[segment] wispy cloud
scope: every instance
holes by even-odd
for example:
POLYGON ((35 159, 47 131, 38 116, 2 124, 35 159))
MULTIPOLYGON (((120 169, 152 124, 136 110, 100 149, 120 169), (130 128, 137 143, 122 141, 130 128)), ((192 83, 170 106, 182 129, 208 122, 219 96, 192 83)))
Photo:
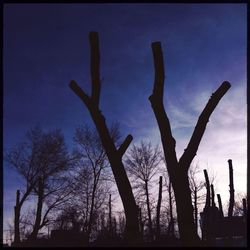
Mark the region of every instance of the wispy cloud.
MULTIPOLYGON (((199 161, 200 169, 210 168, 212 172, 216 173, 217 179, 216 183, 217 185, 216 189, 221 195, 224 200, 228 200, 229 196, 228 187, 229 182, 228 169, 228 159, 232 159, 234 168, 235 192, 246 192, 247 146, 247 125, 246 86, 243 81, 240 85, 234 86, 230 89, 222 99, 211 116, 194 161, 199 161)), ((174 103, 168 103, 167 111, 169 116, 173 134, 176 140, 176 150, 178 158, 181 156, 189 141, 199 116, 210 97, 212 93, 208 89, 200 93, 193 93, 194 96, 188 105, 180 106, 177 101, 174 103)), ((160 141, 160 134, 156 123, 150 122, 144 119, 144 126, 136 128, 141 130, 149 138, 156 143, 160 141), (146 124, 155 124, 147 127, 146 124)), ((138 126, 138 123, 134 122, 134 127, 138 126)), ((153 116, 151 119, 155 119, 153 116)))

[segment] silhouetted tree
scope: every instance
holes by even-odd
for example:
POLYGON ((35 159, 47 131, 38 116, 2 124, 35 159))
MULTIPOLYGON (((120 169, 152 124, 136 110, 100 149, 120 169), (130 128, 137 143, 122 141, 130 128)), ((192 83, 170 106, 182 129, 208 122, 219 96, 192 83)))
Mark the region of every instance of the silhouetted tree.
POLYGON ((5 160, 9 162, 15 169, 22 176, 26 183, 26 189, 21 197, 19 189, 17 191, 15 209, 15 243, 20 243, 20 216, 21 208, 27 198, 30 194, 35 194, 37 198, 37 206, 35 220, 30 238, 34 240, 37 236, 39 230, 49 223, 48 216, 49 212, 61 203, 67 195, 66 188, 69 184, 62 178, 61 173, 69 167, 70 163, 69 155, 67 151, 62 133, 58 130, 46 133, 39 127, 36 127, 29 130, 26 135, 26 140, 22 143, 5 154, 5 160), (46 204, 46 205, 43 212, 43 205, 46 204))
POLYGON ((161 207, 162 195, 162 176, 160 176, 159 179, 159 185, 158 200, 157 206, 156 221, 156 239, 159 239, 160 235, 160 211, 161 207))
POLYGON ((38 172, 33 163, 36 152, 34 145, 28 139, 28 142, 23 142, 9 150, 4 153, 4 160, 9 163, 11 167, 13 167, 16 172, 20 175, 25 182, 25 190, 19 191, 21 190, 17 190, 16 195, 16 203, 14 209, 14 245, 18 245, 20 242, 20 223, 21 209, 24 203, 28 197, 31 193, 37 181, 38 172))
POLYGON ((230 197, 228 211, 228 217, 232 217, 233 216, 234 202, 235 202, 234 199, 234 186, 233 175, 233 171, 232 160, 230 159, 228 160, 229 168, 229 185, 230 189, 229 191, 230 193, 230 197))
POLYGON ((130 183, 126 174, 122 160, 122 158, 132 140, 132 136, 128 135, 122 144, 117 148, 111 136, 104 117, 99 107, 100 95, 101 83, 99 73, 100 62, 99 43, 98 32, 90 32, 89 35, 91 57, 90 58, 91 71, 92 87, 92 92, 91 96, 87 95, 78 85, 73 79, 70 83, 70 87, 74 92, 82 101, 88 109, 94 122, 99 135, 103 146, 105 150, 111 166, 118 189, 119 193, 121 197, 125 212, 126 218, 126 229, 125 238, 127 239, 127 243, 135 243, 139 238, 139 227, 137 206, 134 197, 130 183))
POLYGON ((161 152, 158 146, 152 147, 150 142, 148 143, 141 141, 140 146, 133 145, 129 151, 126 160, 126 169, 132 178, 137 187, 143 191, 145 196, 147 209, 148 220, 148 224, 150 235, 151 240, 153 240, 153 235, 154 235, 153 231, 152 218, 151 205, 149 188, 150 186, 150 182, 155 175, 159 170, 158 166, 161 161, 161 152))
POLYGON ((201 171, 198 164, 192 164, 190 168, 188 173, 190 186, 191 194, 193 203, 194 211, 194 218, 196 229, 197 232, 198 228, 198 216, 199 212, 198 210, 198 206, 204 203, 204 198, 206 197, 206 193, 205 192, 201 192, 204 190, 205 186, 205 182, 201 177, 200 179, 198 175, 202 172, 201 171))
POLYGON ((210 98, 199 118, 189 143, 183 154, 178 162, 175 149, 176 142, 172 135, 170 123, 163 104, 164 82, 165 78, 163 56, 160 42, 153 42, 152 47, 154 60, 155 74, 155 81, 152 95, 149 97, 159 128, 166 161, 167 165, 167 169, 169 174, 175 195, 177 211, 179 232, 182 241, 184 245, 195 245, 199 244, 199 238, 197 234, 193 216, 193 210, 188 175, 188 170, 196 153, 210 116, 216 107, 220 100, 230 87, 230 83, 225 81, 210 98))
POLYGON ((224 214, 222 205, 221 198, 220 194, 217 194, 217 197, 219 209, 221 216, 222 217, 224 217, 224 214))
MULTIPOLYGON (((77 147, 76 149, 80 158, 77 167, 76 174, 74 178, 74 184, 75 188, 73 200, 73 204, 78 196, 77 205, 83 214, 82 218, 83 218, 84 229, 86 233, 87 240, 89 241, 92 232, 92 228, 96 221, 96 218, 93 217, 104 204, 104 201, 107 199, 110 186, 106 181, 111 179, 109 172, 109 166, 107 156, 96 130, 92 129, 87 126, 82 126, 77 128, 75 132, 74 139, 75 144, 77 147)), ((115 124, 110 128, 112 139, 113 137, 114 142, 117 142, 119 138, 118 126, 115 124)))
POLYGON ((65 144, 64 138, 60 130, 56 130, 48 132, 44 132, 40 128, 29 131, 29 136, 36 150, 33 160, 34 162, 34 166, 37 170, 38 174, 38 178, 34 188, 34 192, 37 197, 37 206, 34 226, 29 238, 31 240, 36 240, 39 230, 48 224, 49 220, 48 216, 50 212, 64 202, 68 198, 71 191, 70 184, 64 174, 70 168, 73 163, 73 158, 69 154, 65 144))

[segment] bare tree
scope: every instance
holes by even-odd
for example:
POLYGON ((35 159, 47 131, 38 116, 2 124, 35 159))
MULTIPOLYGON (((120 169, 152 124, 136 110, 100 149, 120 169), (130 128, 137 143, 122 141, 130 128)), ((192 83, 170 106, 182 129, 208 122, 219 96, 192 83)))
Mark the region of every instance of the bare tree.
MULTIPOLYGON (((17 190, 16 195, 16 203, 14 209, 14 245, 18 245, 20 242, 20 223, 21 209, 24 203, 30 195, 36 184, 38 176, 38 170, 35 166, 35 158, 37 153, 37 149, 35 145, 32 140, 31 141, 28 132, 26 136, 26 141, 19 144, 4 153, 4 160, 12 166, 16 172, 20 175, 25 182, 25 190, 17 190)), ((40 131, 39 128, 34 128, 33 131, 40 131)))
MULTIPOLYGON (((175 206, 175 199, 171 182, 170 178, 165 168, 163 172, 163 173, 165 184, 167 196, 167 205, 166 209, 167 215, 167 235, 170 237, 175 237, 175 228, 176 216, 174 216, 174 211, 176 211, 175 206)), ((166 161, 164 156, 162 156, 162 160, 164 163, 166 168, 166 161)))
POLYGON ((152 218, 151 205, 149 188, 151 183, 150 182, 155 175, 159 170, 158 166, 161 161, 161 152, 158 146, 152 147, 150 142, 148 143, 141 141, 139 146, 133 145, 127 156, 126 161, 126 169, 130 175, 133 179, 133 181, 140 190, 144 192, 147 209, 148 219, 148 224, 150 235, 151 240, 153 240, 153 231, 152 218))
POLYGON ((190 187, 189 185, 188 170, 192 161, 196 154, 210 116, 216 107, 220 100, 231 86, 229 82, 225 81, 212 95, 200 116, 198 120, 189 143, 182 156, 177 160, 175 148, 176 142, 172 134, 169 120, 164 108, 163 99, 165 74, 164 71, 164 63, 160 41, 152 43, 152 48, 154 60, 155 74, 155 81, 152 95, 149 98, 153 110, 159 127, 165 157, 167 165, 167 169, 172 183, 175 195, 177 211, 179 232, 180 233, 180 237, 184 245, 190 246, 199 244, 199 237, 197 234, 193 216, 193 210, 190 187))
POLYGON ((188 176, 189 174, 189 179, 191 194, 193 203, 194 211, 194 217, 196 229, 197 232, 198 228, 198 206, 203 203, 204 203, 204 198, 206 197, 206 193, 204 192, 202 193, 205 187, 205 182, 201 177, 200 179, 198 175, 201 173, 201 169, 200 169, 198 164, 192 164, 190 168, 189 169, 188 176))
POLYGON ((70 184, 65 177, 64 174, 70 167, 72 163, 72 159, 67 150, 65 143, 64 138, 60 130, 56 130, 52 131, 46 133, 40 129, 36 130, 30 130, 29 135, 30 139, 36 149, 36 153, 33 160, 34 162, 34 166, 37 170, 38 174, 38 178, 36 184, 34 188, 34 192, 37 197, 37 204, 35 221, 32 232, 29 237, 30 240, 36 240, 39 230, 48 224, 48 215, 50 211, 54 209, 65 201, 65 199, 69 197, 70 191, 70 184))
POLYGON ((122 158, 132 140, 132 136, 128 135, 122 144, 117 148, 111 136, 104 117, 99 107, 101 84, 99 73, 100 63, 99 43, 98 32, 90 32, 89 34, 91 58, 90 59, 91 70, 92 86, 92 92, 91 97, 84 92, 78 85, 75 81, 70 81, 70 87, 74 92, 82 101, 88 109, 94 122, 99 135, 103 146, 105 150, 111 166, 112 170, 124 208, 126 217, 126 229, 125 238, 129 240, 126 242, 132 244, 138 241, 139 237, 139 227, 137 206, 135 200, 132 189, 123 165, 122 158))
MULTIPOLYGON (((110 174, 108 161, 106 153, 102 145, 96 130, 92 129, 87 126, 82 126, 77 128, 75 132, 74 139, 75 144, 77 147, 77 152, 80 157, 79 161, 77 165, 76 175, 74 179, 74 183, 75 188, 74 195, 74 199, 79 196, 79 198, 77 206, 81 206, 81 210, 83 214, 84 222, 84 229, 86 233, 87 240, 89 241, 92 232, 92 228, 96 221, 95 220, 94 216, 103 205, 105 200, 107 199, 110 186, 107 181, 111 179, 110 174)), ((119 138, 119 133, 117 125, 115 125, 110 128, 112 138, 116 142, 119 138)))
POLYGON ((20 243, 20 211, 25 201, 30 194, 34 194, 37 198, 37 206, 35 220, 32 232, 29 238, 33 240, 36 239, 39 230, 48 224, 48 216, 49 212, 62 203, 67 195, 66 189, 69 186, 62 176, 62 173, 67 170, 70 165, 71 160, 64 142, 64 138, 60 130, 57 130, 46 133, 41 128, 37 127, 29 130, 26 136, 26 141, 5 154, 5 159, 13 166, 26 182, 26 188, 21 198, 19 189, 17 192, 15 210, 15 242, 20 243))

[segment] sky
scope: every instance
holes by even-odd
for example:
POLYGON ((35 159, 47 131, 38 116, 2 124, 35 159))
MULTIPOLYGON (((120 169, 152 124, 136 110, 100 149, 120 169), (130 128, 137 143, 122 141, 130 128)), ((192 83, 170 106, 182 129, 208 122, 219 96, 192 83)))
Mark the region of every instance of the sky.
MULTIPOLYGON (((215 190, 222 195, 222 201, 227 202, 229 195, 228 159, 232 159, 234 168, 235 192, 246 192, 247 144, 246 61, 247 49, 247 4, 4 4, 3 31, 3 78, 4 82, 3 117, 3 141, 4 151, 9 149, 24 139, 25 132, 35 125, 39 125, 46 130, 61 128, 65 136, 68 146, 71 147, 73 134, 76 127, 85 123, 94 125, 86 108, 68 86, 70 80, 75 80, 86 92, 91 93, 91 84, 89 62, 89 48, 88 33, 96 30, 99 34, 101 59, 101 74, 102 86, 100 107, 109 125, 114 121, 120 122, 122 135, 132 134, 134 138, 133 142, 137 143, 142 139, 150 140, 155 144, 160 143, 160 135, 154 115, 148 99, 153 90, 154 72, 151 42, 161 41, 164 57, 166 75, 164 97, 165 108, 169 117, 173 134, 177 142, 176 149, 178 158, 181 156, 189 141, 198 118, 211 95, 226 79, 232 86, 222 99, 211 116, 194 161, 199 163, 201 169, 209 168, 216 173, 217 180, 215 190)), ((16 189, 21 187, 20 178, 4 162, 4 227, 12 216, 16 189)))

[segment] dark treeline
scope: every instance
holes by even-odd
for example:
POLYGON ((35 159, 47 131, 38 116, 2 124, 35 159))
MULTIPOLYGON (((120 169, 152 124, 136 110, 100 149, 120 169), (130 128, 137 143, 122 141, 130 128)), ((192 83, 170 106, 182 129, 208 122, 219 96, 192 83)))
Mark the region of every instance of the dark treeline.
MULTIPOLYGON (((14 246, 34 246, 44 244, 48 246, 90 246, 94 245, 109 246, 193 246, 216 245, 214 234, 207 233, 207 221, 213 218, 216 206, 214 200, 214 188, 208 184, 208 176, 202 180, 197 178, 197 173, 200 169, 192 164, 210 117, 216 107, 231 85, 226 81, 213 93, 199 117, 187 147, 181 157, 177 159, 175 147, 176 142, 172 134, 170 123, 163 104, 164 84, 165 79, 163 54, 160 41, 152 43, 152 48, 155 73, 155 80, 153 86, 153 91, 149 98, 159 129, 161 137, 161 145, 152 145, 150 141, 143 140, 137 145, 130 146, 133 139, 132 135, 128 135, 124 140, 120 134, 119 127, 117 123, 109 127, 99 106, 101 90, 99 38, 97 32, 90 32, 89 36, 90 48, 90 68, 92 84, 92 91, 90 96, 73 80, 69 83, 70 88, 80 99, 89 112, 95 127, 81 125, 76 129, 73 137, 74 145, 72 152, 68 150, 61 130, 47 131, 37 127, 29 130, 25 141, 16 147, 5 152, 4 158, 22 177, 25 183, 16 194, 16 203, 14 209, 14 246), (118 208, 117 202, 114 198, 120 196, 122 208, 118 208), (200 228, 199 223, 199 213, 203 208, 204 203, 204 208, 200 228), (42 239, 39 234, 47 231, 47 239, 42 239), (28 204, 32 201, 33 206, 28 210, 28 204), (202 230, 202 239, 198 233, 198 229, 202 230), (203 190, 207 190, 205 196, 203 190)), ((235 204, 232 171, 230 164, 230 197, 228 217, 232 222, 234 216, 233 212, 235 204)), ((243 224, 246 218, 246 199, 242 211, 243 224)), ((232 244, 234 234, 224 236, 230 238, 232 244)))
MULTIPOLYGON (((18 246, 21 242, 32 243, 42 237, 55 239, 55 242, 60 244, 57 240, 63 241, 60 234, 65 234, 66 241, 74 235, 70 243, 87 245, 94 241, 98 243, 111 241, 122 242, 125 235, 126 220, 124 210, 119 208, 119 199, 112 197, 117 197, 117 190, 114 184, 115 182, 107 156, 95 129, 85 124, 75 129, 73 140, 73 148, 70 153, 66 145, 62 131, 58 129, 50 131, 46 131, 39 127, 33 127, 26 133, 24 141, 4 153, 4 159, 22 178, 25 184, 16 191, 16 201, 14 209, 13 231, 14 235, 14 246, 18 246)), ((163 202, 156 207, 155 195, 157 191, 162 196, 162 183, 160 193, 154 187, 156 181, 164 175, 163 190, 168 189, 170 185, 166 169, 161 166, 163 156, 159 146, 152 146, 151 142, 141 141, 139 145, 134 144, 125 156, 125 168, 131 182, 138 210, 139 231, 142 241, 152 242, 156 237, 157 218, 161 233, 165 233, 172 237, 177 236, 177 232, 167 233, 169 229, 169 211, 168 202, 169 198, 164 196, 163 202)), ((116 146, 120 144, 120 138, 119 123, 111 125, 110 132, 116 146)), ((176 212, 171 212, 172 216, 176 222, 176 212)), ((173 208, 174 202, 171 191, 171 203, 173 208)))
MULTIPOLYGON (((96 131, 93 127, 83 125, 76 128, 73 137, 73 148, 70 153, 67 147, 61 130, 45 131, 39 127, 31 128, 26 134, 25 140, 11 149, 5 152, 4 157, 5 161, 14 168, 24 181, 24 185, 17 190, 12 229, 14 238, 13 246, 32 246, 36 245, 55 246, 65 245, 69 246, 114 245, 125 245, 125 233, 126 219, 124 210, 120 207, 114 180, 107 156, 96 131)), ((180 236, 177 222, 176 203, 170 179, 166 169, 166 164, 163 153, 159 145, 153 146, 150 141, 142 141, 137 145, 133 144, 124 157, 124 165, 130 181, 138 210, 139 231, 141 244, 154 244, 151 246, 180 246, 179 240, 180 236)), ((210 185, 213 192, 214 175, 210 173, 210 179, 206 171, 205 178, 199 178, 202 171, 197 164, 190 167, 189 174, 189 180, 192 199, 193 215, 197 234, 200 227, 199 212, 203 214, 207 207, 215 207, 215 196, 210 191, 210 185)), ((242 217, 246 212, 246 204, 245 209, 241 202, 243 197, 237 197, 233 203, 233 214, 242 217)), ((119 145, 121 136, 118 123, 111 125, 110 131, 115 144, 119 145)), ((207 231, 201 235, 205 239, 207 231)))

